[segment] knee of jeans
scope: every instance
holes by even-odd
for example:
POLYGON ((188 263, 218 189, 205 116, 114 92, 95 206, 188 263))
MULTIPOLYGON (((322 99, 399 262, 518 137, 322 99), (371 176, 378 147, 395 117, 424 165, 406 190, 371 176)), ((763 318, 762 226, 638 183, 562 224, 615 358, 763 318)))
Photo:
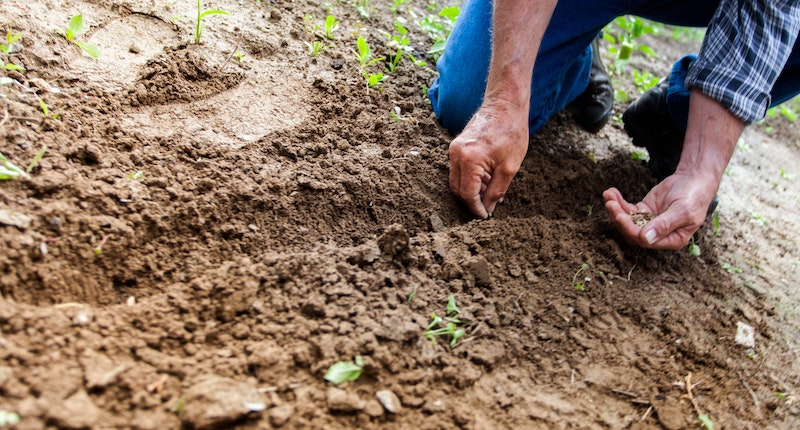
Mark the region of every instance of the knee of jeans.
POLYGON ((461 132, 479 107, 482 101, 483 91, 470 91, 459 87, 453 83, 443 80, 439 76, 433 83, 428 91, 428 95, 431 101, 432 107, 440 124, 452 135, 456 135, 461 132))

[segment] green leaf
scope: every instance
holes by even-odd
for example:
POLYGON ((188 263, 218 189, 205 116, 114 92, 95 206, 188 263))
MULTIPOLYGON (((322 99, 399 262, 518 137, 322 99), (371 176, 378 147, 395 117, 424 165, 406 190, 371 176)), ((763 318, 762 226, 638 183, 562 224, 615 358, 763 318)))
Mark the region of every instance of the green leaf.
POLYGON ((80 49, 91 57, 97 59, 101 57, 102 53, 98 47, 90 43, 81 41, 74 41, 73 43, 79 47, 80 49))
POLYGON ((447 18, 451 20, 451 21, 455 21, 459 15, 460 13, 460 9, 456 7, 447 7, 442 9, 442 10, 439 14, 439 16, 447 18))
POLYGON ((47 150, 47 146, 45 144, 42 149, 36 154, 34 158, 29 165, 26 170, 27 173, 30 173, 39 163, 43 157, 47 150))
POLYGON ((698 418, 707 430, 714 430, 714 426, 712 421, 708 415, 704 414, 699 414, 698 418))
POLYGON ((444 51, 445 46, 446 42, 445 40, 441 40, 436 42, 431 46, 427 52, 430 54, 440 53, 444 51))
POLYGON ((218 14, 219 15, 229 15, 229 13, 223 10, 215 9, 211 9, 213 10, 207 10, 202 12, 199 16, 200 20, 201 19, 208 15, 218 14))
POLYGON ((346 381, 355 381, 361 374, 363 370, 363 360, 361 356, 355 356, 355 362, 345 361, 337 362, 330 366, 323 379, 338 385, 346 381))
POLYGON ((461 312, 459 308, 457 307, 454 295, 450 295, 449 297, 448 295, 448 301, 446 307, 446 316, 450 316, 454 314, 460 315, 461 312))
POLYGON ((26 174, 18 167, 12 163, 0 152, 0 180, 4 180, 17 179, 26 174))
POLYGON ((84 23, 83 19, 82 14, 79 14, 74 16, 70 19, 67 31, 67 38, 70 42, 76 36, 82 34, 84 30, 84 23))
POLYGON ((657 57, 657 55, 649 46, 645 45, 640 45, 637 47, 637 51, 638 50, 654 57, 657 57))
POLYGON ((370 55, 370 49, 366 41, 363 36, 359 36, 357 40, 357 45, 359 58, 362 65, 366 65, 370 55))
POLYGON ((9 64, 6 64, 2 67, 6 70, 13 70, 22 71, 26 70, 22 67, 12 63, 7 63, 9 64))

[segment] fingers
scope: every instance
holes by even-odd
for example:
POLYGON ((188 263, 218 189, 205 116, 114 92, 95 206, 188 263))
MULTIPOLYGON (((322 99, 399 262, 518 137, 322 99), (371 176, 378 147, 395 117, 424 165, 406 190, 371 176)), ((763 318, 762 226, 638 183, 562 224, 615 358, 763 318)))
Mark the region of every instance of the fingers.
POLYGON ((644 202, 634 205, 626 201, 617 189, 613 188, 602 193, 606 202, 605 207, 613 224, 627 242, 646 248, 679 250, 688 242, 702 221, 698 222, 691 217, 688 211, 683 209, 681 204, 673 204, 667 207, 666 211, 658 215, 641 227, 634 223, 631 213, 638 211, 657 213, 656 209, 648 206, 644 202))
POLYGON ((480 167, 470 163, 462 163, 457 156, 451 164, 450 177, 450 183, 451 191, 465 203, 472 213, 479 217, 484 219, 488 218, 489 214, 482 202, 481 198, 488 186, 488 182, 491 181, 491 176, 480 167))
POLYGON ((516 169, 506 167, 496 169, 493 178, 487 187, 486 191, 483 195, 483 204, 490 216, 494 211, 497 204, 503 199, 508 188, 516 173, 516 169))

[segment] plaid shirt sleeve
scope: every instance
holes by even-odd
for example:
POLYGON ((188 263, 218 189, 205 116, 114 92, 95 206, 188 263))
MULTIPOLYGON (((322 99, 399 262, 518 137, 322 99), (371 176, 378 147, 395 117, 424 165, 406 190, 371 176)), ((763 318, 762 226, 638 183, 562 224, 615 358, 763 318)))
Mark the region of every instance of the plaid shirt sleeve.
POLYGON ((800 0, 722 0, 710 24, 698 58, 689 69, 685 84, 689 88, 696 88, 709 97, 721 103, 734 115, 748 124, 763 118, 770 103, 770 93, 791 52, 800 30, 800 0))

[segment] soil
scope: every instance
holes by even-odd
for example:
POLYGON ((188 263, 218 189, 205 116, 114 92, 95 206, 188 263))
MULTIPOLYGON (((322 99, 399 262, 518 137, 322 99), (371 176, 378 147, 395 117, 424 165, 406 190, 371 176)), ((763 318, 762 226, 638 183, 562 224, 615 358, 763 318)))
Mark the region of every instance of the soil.
MULTIPOLYGON (((716 221, 710 217, 695 238, 703 253, 647 251, 623 243, 604 212, 601 191, 614 185, 632 200, 640 199, 654 183, 645 164, 630 157, 632 147, 618 120, 627 103, 617 103, 613 121, 595 136, 581 131, 566 113, 557 116, 532 138, 528 155, 505 200, 489 220, 475 220, 448 191, 448 136, 438 125, 422 92, 436 74, 427 51, 431 42, 414 23, 429 12, 422 3, 402 6, 397 15, 407 19, 414 54, 430 64, 420 68, 407 61, 376 88, 367 87, 352 53, 357 33, 366 36, 377 56, 389 53, 383 32, 393 31, 389 1, 372 0, 365 18, 350 4, 284 0, 206 2, 205 7, 228 10, 231 16, 206 16, 201 45, 193 44, 193 20, 193 2, 112 1, 100 0, 32 2, 1 0, 0 28, 24 32, 20 50, 6 58, 27 70, 4 72, 16 82, 0 87, 2 154, 24 167, 44 145, 47 151, 28 179, 0 183, 0 268, 0 410, 18 413, 22 420, 11 428, 470 428, 699 428, 702 413, 718 428, 800 428, 800 295, 799 134, 787 120, 747 128, 721 186, 716 221), (432 342, 424 336, 433 314, 445 316, 449 295, 455 298, 464 334, 453 347, 447 335, 432 342), (329 9, 343 23, 318 57, 308 55, 307 13, 320 26, 329 9), (87 19, 87 32, 78 37, 101 48, 102 58, 91 59, 57 33, 78 12, 87 19), (322 378, 332 363, 364 358, 359 379, 336 386, 322 378), (754 328, 754 347, 735 342, 739 322, 754 328), (45 101, 56 118, 43 116, 36 97, 45 101)), ((675 40, 666 33, 649 41, 659 58, 641 56, 630 65, 663 76, 680 53, 697 48, 697 42, 675 40)), ((617 78, 615 84, 635 95, 630 78, 617 78)))

